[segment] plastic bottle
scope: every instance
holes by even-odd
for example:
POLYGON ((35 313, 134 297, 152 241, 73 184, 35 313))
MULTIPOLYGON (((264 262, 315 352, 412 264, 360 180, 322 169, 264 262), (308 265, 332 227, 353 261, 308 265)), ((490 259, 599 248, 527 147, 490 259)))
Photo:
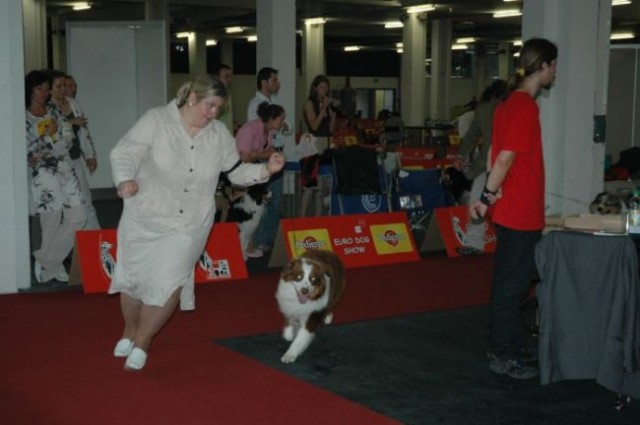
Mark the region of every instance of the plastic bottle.
POLYGON ((636 188, 634 191, 632 196, 629 201, 629 209, 627 215, 627 233, 635 236, 640 237, 640 188, 636 188))

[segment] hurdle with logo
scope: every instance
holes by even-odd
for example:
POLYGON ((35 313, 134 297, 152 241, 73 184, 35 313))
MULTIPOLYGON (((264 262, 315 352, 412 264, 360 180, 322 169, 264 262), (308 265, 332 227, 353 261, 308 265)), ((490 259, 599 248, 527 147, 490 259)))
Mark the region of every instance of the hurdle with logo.
POLYGON ((415 261, 420 260, 407 220, 406 214, 402 212, 389 213, 355 214, 337 216, 282 219, 269 266, 276 267, 284 265, 288 259, 297 257, 308 249, 326 249, 338 254, 347 268, 415 261))

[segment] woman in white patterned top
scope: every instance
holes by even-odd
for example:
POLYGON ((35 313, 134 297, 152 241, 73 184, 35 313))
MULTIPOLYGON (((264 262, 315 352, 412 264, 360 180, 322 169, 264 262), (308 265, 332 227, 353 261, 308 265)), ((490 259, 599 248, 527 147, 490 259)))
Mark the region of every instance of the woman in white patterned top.
POLYGON ((73 137, 71 124, 61 115, 60 111, 49 103, 50 80, 47 74, 41 71, 31 71, 25 78, 27 154, 29 169, 30 213, 39 216, 42 233, 40 248, 34 252, 34 276, 39 283, 54 279, 67 282, 69 278, 63 263, 73 248, 75 231, 81 229, 85 222, 86 216, 78 180, 72 166, 69 151, 73 137))

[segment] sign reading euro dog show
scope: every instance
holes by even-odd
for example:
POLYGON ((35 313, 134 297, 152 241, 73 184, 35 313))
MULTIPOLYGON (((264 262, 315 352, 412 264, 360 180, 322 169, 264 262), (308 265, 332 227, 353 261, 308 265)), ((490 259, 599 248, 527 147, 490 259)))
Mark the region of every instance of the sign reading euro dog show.
MULTIPOLYGON (((76 244, 70 277, 70 285, 82 283, 84 293, 90 293, 107 292, 116 264, 117 233, 116 229, 102 229, 98 230, 77 231, 76 236, 76 244)), ((230 281, 249 278, 241 250, 236 223, 216 223, 208 239, 205 250, 197 262, 194 272, 196 283, 204 283, 230 281)))
POLYGON ((340 257, 346 268, 403 262, 419 261, 419 256, 407 222, 406 215, 402 212, 388 213, 358 214, 326 217, 291 218, 281 220, 281 231, 279 237, 286 247, 288 258, 295 258, 309 249, 324 249, 332 251, 340 257))

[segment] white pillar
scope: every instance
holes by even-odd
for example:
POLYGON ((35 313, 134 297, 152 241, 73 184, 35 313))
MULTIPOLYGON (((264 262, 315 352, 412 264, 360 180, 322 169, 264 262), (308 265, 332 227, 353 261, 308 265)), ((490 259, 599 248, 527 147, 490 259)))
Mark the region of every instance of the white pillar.
POLYGON ((499 78, 507 80, 511 71, 512 55, 512 43, 499 43, 498 46, 499 51, 498 60, 498 72, 499 78))
MULTIPOLYGON (((296 56, 295 45, 296 29, 295 25, 296 19, 296 9, 295 0, 261 0, 256 2, 257 20, 257 69, 267 66, 277 69, 281 85, 277 98, 277 102, 284 107, 288 122, 295 128, 296 106, 295 102, 296 84, 296 56)), ((292 157, 294 153, 295 143, 293 135, 284 137, 285 146, 284 150, 286 156, 292 157)))
POLYGON ((320 23, 314 24, 306 24, 305 22, 303 36, 303 48, 302 73, 305 77, 304 80, 306 83, 304 92, 307 93, 312 81, 315 76, 326 73, 326 65, 324 43, 324 24, 320 23))
POLYGON ((425 97, 420 94, 425 93, 426 85, 426 75, 425 68, 427 33, 426 20, 426 13, 408 14, 403 29, 403 51, 401 61, 401 75, 400 88, 401 116, 406 125, 413 126, 423 126, 426 117, 425 110, 425 97))
POLYGON ((434 119, 445 120, 449 119, 449 92, 451 73, 451 58, 452 24, 451 20, 444 19, 442 20, 434 20, 432 24, 431 65, 430 116, 434 119))
POLYGON ((545 158, 547 214, 558 213, 569 214, 587 211, 589 203, 603 187, 604 161, 604 145, 593 143, 593 115, 603 115, 606 108, 606 89, 607 85, 611 3, 598 0, 567 0, 560 2, 556 0, 525 0, 523 22, 523 41, 535 36, 546 38, 556 43, 559 49, 558 69, 555 85, 550 92, 546 92, 537 100, 540 106, 545 158))
POLYGON ((53 68, 66 72, 67 64, 66 38, 64 34, 65 34, 66 19, 65 15, 59 14, 61 15, 50 16, 49 21, 51 26, 52 50, 52 56, 53 68))
POLYGON ((206 34, 197 32, 193 32, 188 39, 189 65, 190 74, 194 80, 198 76, 206 73, 206 34))
POLYGON ((160 21, 164 23, 165 32, 164 30, 166 53, 167 60, 165 66, 166 64, 167 85, 166 92, 168 96, 167 101, 175 96, 171 89, 171 82, 170 56, 170 51, 171 47, 170 38, 170 25, 169 8, 167 0, 145 0, 145 21, 160 21))
POLYGON ((20 17, 20 21, 24 21, 24 63, 26 72, 36 69, 43 69, 47 67, 46 24, 46 2, 38 0, 22 0, 23 6, 23 13, 20 17))
MULTIPOLYGON (((30 259, 28 213, 28 198, 26 148, 25 119, 24 78, 25 73, 24 64, 23 14, 22 3, 18 1, 0 2, 0 82, 0 97, 6 101, 0 103, 0 126, 3 130, 3 141, 0 145, 0 198, 0 218, 0 235, 0 268, 2 275, 0 282, 0 293, 13 293, 30 286, 30 259)), ((41 68, 40 64, 30 63, 30 68, 41 68)))

